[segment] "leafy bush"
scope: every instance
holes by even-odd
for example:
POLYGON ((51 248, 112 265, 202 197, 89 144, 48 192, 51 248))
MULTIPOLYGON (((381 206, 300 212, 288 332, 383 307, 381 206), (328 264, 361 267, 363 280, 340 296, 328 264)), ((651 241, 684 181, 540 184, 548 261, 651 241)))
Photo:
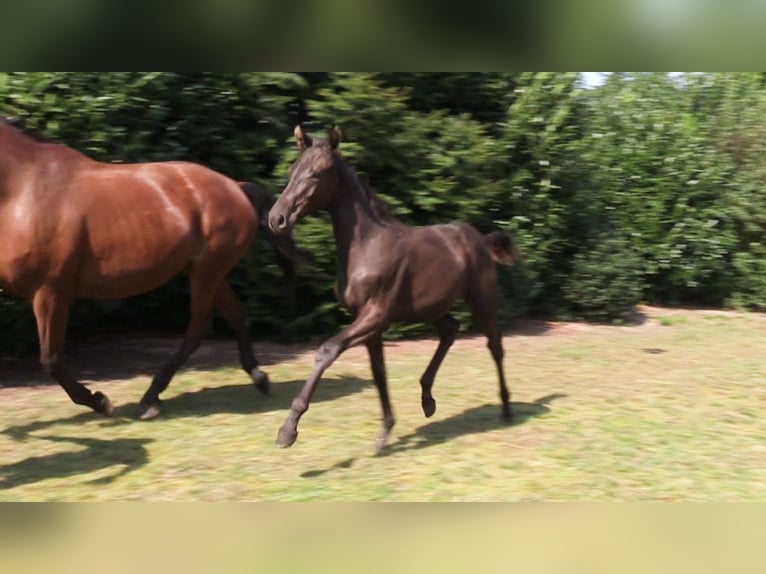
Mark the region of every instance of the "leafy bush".
POLYGON ((611 238, 605 238, 595 243, 592 248, 580 251, 575 257, 571 273, 563 289, 564 300, 568 303, 566 315, 576 319, 583 319, 592 321, 621 322, 628 321, 641 300, 644 289, 641 260, 625 241, 611 238))
MULTIPOLYGON (((343 153, 361 174, 367 176, 397 217, 416 226, 463 219, 484 232, 499 228, 513 232, 524 261, 511 268, 499 268, 502 320, 521 314, 609 321, 624 320, 637 300, 666 304, 691 303, 765 309, 766 179, 766 89, 763 74, 611 74, 603 86, 584 90, 577 74, 561 73, 301 73, 0 73, 0 115, 17 118, 44 137, 60 141, 102 161, 134 162, 184 159, 205 164, 238 180, 257 180, 280 192, 297 151, 291 133, 298 121, 318 135, 337 123, 344 132, 343 153)), ((286 300, 280 271, 266 243, 258 242, 231 275, 231 282, 247 306, 254 336, 289 341, 332 333, 350 320, 332 294, 336 271, 335 243, 327 216, 306 219, 295 232, 308 260, 297 275, 295 304, 286 300)), ((188 286, 182 277, 150 293, 123 301, 77 303, 69 321, 75 329, 116 322, 142 326, 183 328, 188 318, 188 286)), ((34 321, 27 305, 0 292, 0 347, 3 352, 35 346, 34 321)), ((420 327, 396 327, 393 336, 431 331, 420 327)), ((466 309, 455 312, 468 329, 466 309)))

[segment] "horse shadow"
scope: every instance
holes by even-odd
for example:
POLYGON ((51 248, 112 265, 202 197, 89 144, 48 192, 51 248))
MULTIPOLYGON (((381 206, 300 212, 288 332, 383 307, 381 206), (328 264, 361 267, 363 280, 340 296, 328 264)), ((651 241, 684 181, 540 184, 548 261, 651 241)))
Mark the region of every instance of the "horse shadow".
MULTIPOLYGON (((530 419, 551 412, 548 404, 557 399, 565 398, 569 395, 562 393, 554 393, 539 398, 532 402, 512 402, 511 406, 514 417, 510 425, 499 416, 498 404, 486 404, 471 408, 447 418, 426 423, 418 428, 412 433, 403 436, 375 455, 378 457, 386 457, 400 453, 418 450, 438 445, 466 435, 483 433, 502 428, 514 427, 525 423, 530 419)), ((355 461, 353 457, 336 463, 326 469, 306 471, 300 475, 304 478, 313 478, 323 475, 332 470, 350 468, 355 461)))
MULTIPOLYGON (((301 379, 275 383, 271 385, 269 394, 264 396, 251 384, 246 383, 207 387, 182 393, 161 401, 162 415, 156 419, 141 421, 134 419, 140 404, 136 401, 116 406, 114 417, 107 417, 87 410, 72 416, 32 422, 27 424, 8 427, 0 432, 16 440, 23 440, 33 433, 61 425, 79 425, 95 420, 100 420, 98 426, 105 429, 130 424, 148 425, 161 424, 163 420, 169 420, 185 418, 199 418, 219 414, 256 414, 289 409, 293 399, 303 386, 305 381, 301 379)), ((343 376, 325 380, 317 390, 314 398, 315 402, 331 401, 346 396, 361 392, 373 384, 369 381, 350 376, 343 376)))
POLYGON ((548 404, 557 399, 567 397, 562 393, 554 393, 537 399, 532 402, 512 402, 511 407, 513 414, 513 421, 509 424, 498 415, 498 404, 486 404, 469 409, 445 419, 429 422, 421 426, 411 433, 401 437, 381 452, 378 456, 388 456, 402 452, 417 450, 430 447, 450 441, 462 436, 487 432, 501 428, 515 427, 523 424, 532 418, 540 416, 550 412, 548 404))
POLYGON ((94 485, 101 485, 110 483, 122 476, 145 465, 149 460, 149 454, 145 446, 153 439, 139 438, 101 439, 71 436, 35 436, 36 439, 80 445, 80 450, 30 457, 20 461, 0 466, 0 490, 13 488, 51 478, 65 478, 97 471, 112 467, 116 467, 112 474, 88 482, 94 485))
MULTIPOLYGON (((147 337, 128 333, 97 331, 82 339, 70 341, 66 351, 66 364, 82 382, 121 379, 139 376, 155 376, 177 349, 182 337, 162 336, 147 337)), ((241 367, 236 341, 229 338, 216 338, 208 337, 184 363, 178 373, 188 370, 205 371, 241 367)), ((57 386, 56 382, 42 370, 37 356, 28 355, 18 358, 0 356, 0 387, 57 386)), ((281 345, 265 342, 255 342, 253 348, 256 353, 261 367, 268 373, 269 367, 291 359, 303 353, 313 350, 314 346, 307 344, 281 345)))
MULTIPOLYGON (((30 438, 82 446, 80 450, 31 457, 10 464, 0 465, 0 491, 52 478, 65 478, 115 467, 112 474, 93 480, 92 484, 107 484, 147 464, 150 457, 146 445, 155 440, 150 438, 109 438, 105 439, 51 434, 53 427, 62 426, 76 427, 100 418, 98 426, 106 430, 130 424, 143 425, 156 425, 168 420, 203 417, 216 414, 254 414, 288 409, 294 397, 304 384, 303 379, 272 384, 269 396, 263 396, 250 384, 234 384, 185 392, 162 401, 163 415, 148 422, 134 419, 139 406, 137 402, 125 404, 118 407, 113 417, 107 418, 89 411, 72 416, 34 422, 5 428, 1 433, 21 443, 30 438)), ((345 376, 328 380, 316 391, 316 402, 330 401, 365 390, 372 383, 355 377, 345 376)))

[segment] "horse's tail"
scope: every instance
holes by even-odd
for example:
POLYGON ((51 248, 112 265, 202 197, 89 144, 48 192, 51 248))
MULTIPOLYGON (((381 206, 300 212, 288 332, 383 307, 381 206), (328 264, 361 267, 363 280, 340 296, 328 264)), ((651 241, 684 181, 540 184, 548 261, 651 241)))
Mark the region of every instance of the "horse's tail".
POLYGON ((292 302, 294 294, 294 284, 296 271, 302 259, 301 255, 295 243, 291 233, 277 235, 272 232, 268 224, 268 212, 277 199, 263 186, 254 182, 238 182, 241 188, 250 201, 256 211, 259 221, 259 231, 258 236, 264 238, 271 246, 276 256, 276 260, 286 280, 288 296, 292 302))
POLYGON ((504 231, 494 231, 484 236, 484 241, 494 261, 501 264, 507 265, 511 265, 518 261, 519 257, 512 235, 504 231))

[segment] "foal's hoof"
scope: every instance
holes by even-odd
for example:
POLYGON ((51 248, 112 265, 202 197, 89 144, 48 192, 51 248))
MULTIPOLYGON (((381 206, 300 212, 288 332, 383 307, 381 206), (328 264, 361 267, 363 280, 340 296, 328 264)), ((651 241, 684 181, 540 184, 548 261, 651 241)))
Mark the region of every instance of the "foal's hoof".
POLYGON ((251 372, 251 377, 255 386, 265 395, 268 395, 270 390, 270 383, 267 375, 263 372, 256 368, 251 372))
POLYGON ((278 434, 278 437, 276 442, 276 446, 280 448, 287 448, 293 445, 297 438, 298 434, 297 430, 293 430, 281 428, 278 434))
POLYGON ((160 402, 155 402, 153 403, 141 403, 138 410, 137 414, 137 418, 141 420, 149 420, 155 418, 161 414, 160 402))
POLYGON ((513 414, 510 408, 504 408, 502 414, 502 418, 504 422, 509 423, 509 424, 513 422, 513 414))
POLYGON ((375 444, 375 453, 379 455, 384 451, 388 443, 389 432, 383 432, 376 437, 375 444))
POLYGON ((422 398, 422 407, 425 417, 428 418, 432 416, 435 412, 436 408, 436 401, 432 398, 422 398))
POLYGON ((99 391, 98 391, 93 394, 95 405, 94 410, 108 417, 114 416, 115 409, 108 397, 99 391))

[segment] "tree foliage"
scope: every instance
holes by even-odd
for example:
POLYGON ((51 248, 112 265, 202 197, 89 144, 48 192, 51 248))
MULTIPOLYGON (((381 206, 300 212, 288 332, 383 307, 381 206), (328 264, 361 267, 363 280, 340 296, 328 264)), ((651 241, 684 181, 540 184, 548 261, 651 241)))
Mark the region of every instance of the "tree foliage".
MULTIPOLYGON (((334 124, 343 128, 342 153, 369 180, 397 217, 415 225, 465 219, 485 232, 499 227, 515 232, 524 261, 500 272, 503 318, 520 314, 610 321, 626 319, 640 300, 666 304, 730 305, 753 309, 766 309, 766 111, 766 93, 763 74, 611 74, 599 88, 585 88, 577 74, 557 73, 14 73, 0 74, 0 115, 20 119, 28 128, 104 161, 130 162, 181 159, 199 162, 239 180, 257 179, 279 193, 297 151, 290 133, 298 121, 319 136, 334 124)), ((295 235, 308 257, 298 275, 295 306, 286 305, 279 271, 265 243, 257 244, 231 277, 233 285, 247 303, 254 333, 265 338, 304 338, 333 331, 349 320, 334 300, 335 246, 328 218, 320 215, 301 223, 295 235)), ((71 322, 83 328, 116 322, 179 327, 187 320, 186 286, 183 277, 155 292, 125 301, 79 303, 71 322)), ((4 350, 35 336, 29 309, 7 294, 0 294, 0 344, 4 350)))

